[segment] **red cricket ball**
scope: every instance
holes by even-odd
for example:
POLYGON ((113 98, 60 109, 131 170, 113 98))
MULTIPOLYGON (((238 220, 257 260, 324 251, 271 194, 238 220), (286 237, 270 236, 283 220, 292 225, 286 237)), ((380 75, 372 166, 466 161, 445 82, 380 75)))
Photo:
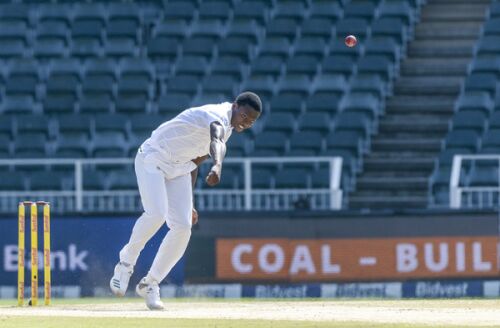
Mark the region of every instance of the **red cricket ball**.
POLYGON ((357 41, 356 37, 352 35, 348 35, 345 39, 345 43, 347 47, 352 47, 356 46, 357 42, 357 41))

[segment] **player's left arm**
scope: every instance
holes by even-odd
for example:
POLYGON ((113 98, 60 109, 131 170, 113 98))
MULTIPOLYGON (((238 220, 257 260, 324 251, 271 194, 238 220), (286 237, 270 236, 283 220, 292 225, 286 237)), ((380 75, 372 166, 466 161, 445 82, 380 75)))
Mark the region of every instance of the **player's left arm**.
POLYGON ((206 181, 209 186, 214 186, 219 183, 221 178, 222 164, 224 158, 226 153, 226 146, 224 138, 224 128, 221 123, 215 121, 210 124, 210 137, 211 139, 209 152, 213 160, 213 165, 207 177, 206 176, 206 181))

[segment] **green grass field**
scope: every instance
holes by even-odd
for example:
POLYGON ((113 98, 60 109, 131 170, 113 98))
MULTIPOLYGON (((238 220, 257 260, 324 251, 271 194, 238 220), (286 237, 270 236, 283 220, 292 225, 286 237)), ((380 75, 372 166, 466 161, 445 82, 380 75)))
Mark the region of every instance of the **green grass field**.
POLYGON ((463 299, 459 300, 376 300, 370 299, 358 300, 290 299, 240 299, 236 300, 218 299, 165 299, 166 310, 162 311, 148 311, 142 301, 136 298, 114 299, 97 298, 93 299, 74 299, 54 300, 50 307, 16 307, 16 300, 0 300, 0 328, 21 327, 51 328, 98 327, 138 327, 143 328, 156 327, 212 327, 223 328, 270 327, 274 328, 293 327, 389 327, 474 327, 481 326, 500 327, 500 300, 463 299))

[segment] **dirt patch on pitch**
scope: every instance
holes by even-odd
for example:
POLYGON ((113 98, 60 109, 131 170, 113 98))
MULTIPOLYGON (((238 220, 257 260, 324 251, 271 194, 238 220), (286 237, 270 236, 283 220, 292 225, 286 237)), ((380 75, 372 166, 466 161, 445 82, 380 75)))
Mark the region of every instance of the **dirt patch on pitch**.
POLYGON ((0 317, 19 316, 38 316, 99 317, 170 318, 209 319, 244 319, 345 322, 353 321, 385 323, 427 324, 431 326, 458 325, 481 326, 500 326, 500 301, 448 301, 437 302, 419 301, 311 301, 293 302, 281 301, 277 302, 269 301, 238 301, 232 302, 218 301, 214 302, 204 301, 197 302, 177 301, 167 301, 165 311, 148 311, 143 303, 117 303, 95 304, 61 305, 33 308, 0 307, 0 317))

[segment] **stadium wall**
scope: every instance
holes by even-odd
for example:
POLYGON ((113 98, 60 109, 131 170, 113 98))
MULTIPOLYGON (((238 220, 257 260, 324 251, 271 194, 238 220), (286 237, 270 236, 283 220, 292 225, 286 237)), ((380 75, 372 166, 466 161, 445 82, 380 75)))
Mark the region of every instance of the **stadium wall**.
MULTIPOLYGON (((168 283, 162 287, 164 296, 267 297, 500 297, 500 275, 498 259, 498 216, 493 213, 448 213, 440 215, 422 215, 396 217, 300 216, 287 214, 246 216, 241 214, 227 216, 204 215, 198 227, 194 228, 192 241, 185 256, 168 277, 168 283), (254 252, 240 254, 239 260, 244 266, 250 264, 257 269, 249 273, 235 272, 231 257, 232 248, 221 247, 224 243, 228 245, 251 244, 254 252), (399 273, 397 248, 402 243, 403 256, 399 268, 410 268, 418 262, 418 269, 399 273), (263 245, 268 245, 266 254, 260 256, 275 272, 268 272, 259 265, 259 257, 263 245), (280 246, 284 256, 282 266, 276 271, 277 252, 275 247, 280 246), (365 266, 360 266, 360 255, 366 254, 364 261, 365 266), (315 270, 311 275, 311 262, 315 270), (296 274, 291 273, 292 264, 296 274), (413 256, 412 249, 418 252, 413 256)), ((109 296, 108 283, 110 274, 118 258, 118 251, 127 242, 136 214, 125 217, 55 217, 52 226, 53 272, 54 297, 97 296, 109 296)), ((0 297, 15 296, 17 261, 17 234, 16 219, 0 219, 0 297)), ((131 284, 145 274, 166 231, 162 229, 145 248, 136 268, 131 284)))

